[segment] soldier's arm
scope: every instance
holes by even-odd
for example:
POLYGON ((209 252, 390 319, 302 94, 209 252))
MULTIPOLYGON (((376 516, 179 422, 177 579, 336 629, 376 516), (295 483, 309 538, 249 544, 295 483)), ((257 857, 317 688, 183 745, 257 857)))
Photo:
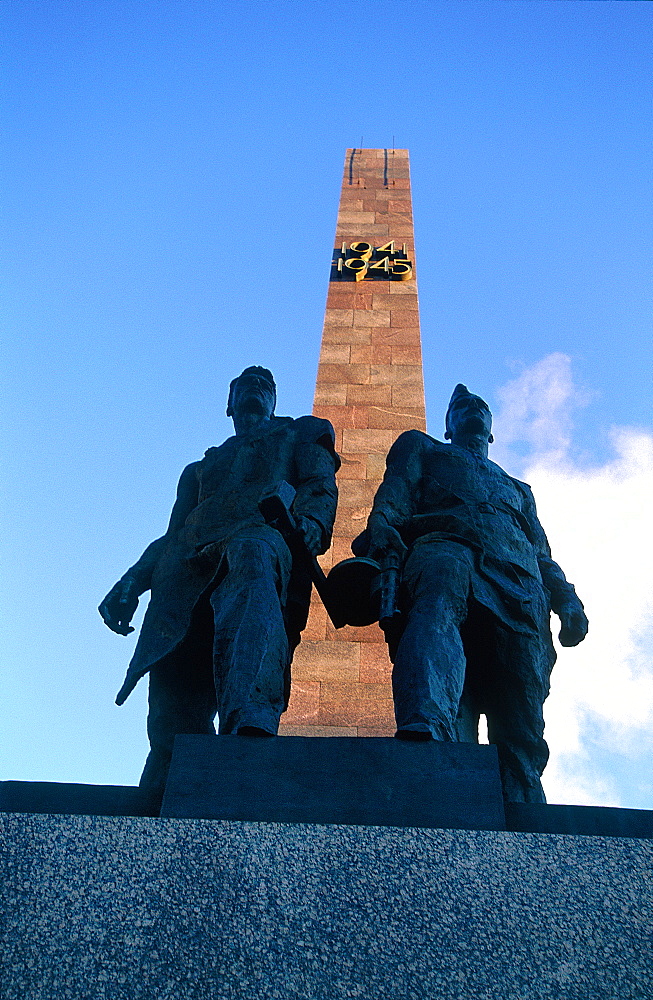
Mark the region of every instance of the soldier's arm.
POLYGON ((400 435, 391 448, 386 459, 386 469, 383 480, 375 496, 371 517, 380 515, 393 527, 399 530, 406 525, 414 512, 415 500, 418 494, 422 476, 422 458, 424 435, 418 431, 407 431, 400 435))
POLYGON ((106 625, 119 634, 126 635, 135 630, 129 625, 137 608, 140 595, 150 588, 154 569, 168 538, 182 527, 188 515, 197 504, 198 496, 197 463, 192 463, 182 473, 178 486, 176 499, 165 535, 150 543, 139 559, 114 586, 100 604, 98 610, 106 625))
POLYGON ((153 570, 168 539, 182 528, 188 516, 197 505, 198 499, 198 493, 197 462, 186 467, 182 473, 178 485, 176 499, 172 509, 166 533, 148 546, 139 559, 127 572, 125 576, 130 575, 138 585, 140 595, 150 588, 153 570))
POLYGON ((340 460, 335 450, 335 434, 329 421, 313 417, 305 417, 299 419, 298 438, 295 448, 294 465, 296 495, 293 505, 293 512, 299 521, 307 547, 315 555, 325 552, 329 548, 336 511, 338 496, 335 474, 340 465, 340 460))
POLYGON ((407 525, 415 510, 416 499, 419 495, 423 469, 423 454, 425 437, 420 431, 408 431, 401 434, 388 453, 384 478, 376 494, 362 545, 357 538, 354 550, 357 554, 362 554, 361 547, 366 549, 369 556, 383 561, 391 550, 403 557, 406 549, 401 536, 402 529, 407 525))
POLYGON ((548 540, 537 515, 534 498, 528 488, 525 498, 524 513, 528 521, 537 553, 538 564, 544 585, 550 596, 550 606, 561 620, 560 641, 563 646, 574 646, 584 639, 588 629, 588 622, 583 605, 573 586, 567 579, 559 564, 552 558, 548 540))

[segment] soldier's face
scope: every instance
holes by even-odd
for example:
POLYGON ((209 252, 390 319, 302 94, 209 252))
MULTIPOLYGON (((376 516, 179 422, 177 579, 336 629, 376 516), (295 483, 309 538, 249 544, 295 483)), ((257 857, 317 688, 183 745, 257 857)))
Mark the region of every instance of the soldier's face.
POLYGON ((275 395, 268 381, 254 374, 248 374, 239 377, 233 390, 232 407, 234 413, 245 412, 258 413, 269 418, 274 411, 275 395))
POLYGON ((470 395, 458 398, 449 409, 447 420, 447 427, 453 440, 461 434, 479 434, 489 438, 491 434, 492 422, 492 416, 487 404, 481 397, 470 395))

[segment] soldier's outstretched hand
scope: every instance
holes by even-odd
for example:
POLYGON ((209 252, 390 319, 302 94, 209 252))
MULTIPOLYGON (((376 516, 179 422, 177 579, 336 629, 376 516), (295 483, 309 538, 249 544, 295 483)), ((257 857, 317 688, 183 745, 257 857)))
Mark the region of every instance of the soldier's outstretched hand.
POLYGON ((106 625, 115 632, 122 635, 127 635, 135 630, 130 626, 130 622, 138 606, 139 596, 137 584, 131 577, 125 576, 115 585, 100 604, 98 610, 106 625))
POLYGON ((562 606, 557 612, 561 623, 561 628, 559 634, 559 641, 563 647, 572 647, 577 645, 586 637, 588 630, 588 619, 584 612, 581 602, 577 601, 562 606))

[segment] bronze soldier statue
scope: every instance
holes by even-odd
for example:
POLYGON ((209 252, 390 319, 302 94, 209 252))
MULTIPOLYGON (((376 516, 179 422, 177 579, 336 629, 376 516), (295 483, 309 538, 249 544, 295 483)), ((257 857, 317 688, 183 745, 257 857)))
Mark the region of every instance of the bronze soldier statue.
POLYGON ((334 433, 330 422, 307 415, 296 419, 275 416, 276 388, 272 374, 265 368, 249 367, 230 384, 227 414, 233 418, 235 433, 220 446, 209 448, 202 460, 190 464, 182 473, 167 533, 150 544, 136 564, 116 584, 98 608, 106 624, 117 633, 128 635, 140 595, 149 589, 151 596, 139 640, 117 703, 122 704, 142 675, 150 673, 148 732, 151 748, 141 780, 141 787, 163 790, 176 733, 211 733, 217 711, 220 733, 270 737, 277 733, 280 716, 287 706, 290 688, 290 663, 307 618, 311 584, 310 559, 329 547, 337 501, 335 473, 340 463, 334 448, 334 433), (285 537, 260 513, 259 500, 285 480, 296 492, 293 508, 296 537, 285 537))
POLYGON ((384 480, 378 490, 365 532, 353 544, 355 553, 387 564, 390 556, 403 563, 399 591, 400 629, 386 617, 386 634, 393 663, 393 690, 398 739, 446 741, 477 738, 465 725, 471 713, 477 727, 479 712, 487 716, 490 743, 497 745, 505 798, 514 801, 545 801, 540 779, 548 758, 542 710, 555 657, 549 626, 550 609, 561 619, 560 642, 567 647, 578 644, 587 634, 587 618, 576 592, 552 557, 529 486, 511 477, 488 458, 492 421, 489 406, 460 383, 454 390, 446 416, 446 435, 452 443, 446 445, 415 429, 401 434, 389 452, 384 480))

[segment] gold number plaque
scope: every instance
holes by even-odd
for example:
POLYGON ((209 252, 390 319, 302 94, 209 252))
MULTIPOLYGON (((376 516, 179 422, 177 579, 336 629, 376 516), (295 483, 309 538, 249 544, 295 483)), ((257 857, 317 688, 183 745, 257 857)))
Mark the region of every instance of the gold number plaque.
POLYGON ((348 245, 343 241, 341 248, 335 250, 332 262, 332 278, 339 280, 351 280, 360 281, 366 278, 388 280, 408 280, 413 276, 412 263, 406 254, 406 243, 402 244, 401 255, 395 254, 395 240, 390 240, 377 247, 365 239, 357 239, 348 245))

